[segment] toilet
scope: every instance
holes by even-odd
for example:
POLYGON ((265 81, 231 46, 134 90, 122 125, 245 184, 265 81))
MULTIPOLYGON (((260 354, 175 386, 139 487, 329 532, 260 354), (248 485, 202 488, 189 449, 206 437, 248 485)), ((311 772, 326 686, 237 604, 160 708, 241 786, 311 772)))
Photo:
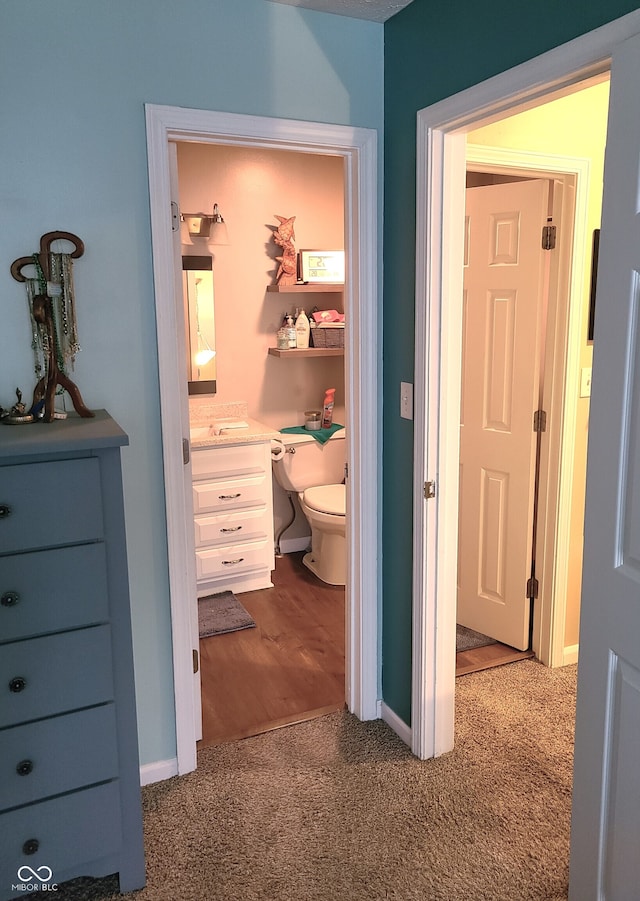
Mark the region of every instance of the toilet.
POLYGON ((346 487, 342 484, 346 459, 345 430, 341 429, 333 434, 325 444, 320 444, 311 434, 283 433, 272 453, 272 466, 275 479, 288 492, 295 492, 298 496, 300 506, 311 527, 312 550, 303 557, 303 564, 322 581, 334 585, 345 585, 347 572, 346 555, 346 487))

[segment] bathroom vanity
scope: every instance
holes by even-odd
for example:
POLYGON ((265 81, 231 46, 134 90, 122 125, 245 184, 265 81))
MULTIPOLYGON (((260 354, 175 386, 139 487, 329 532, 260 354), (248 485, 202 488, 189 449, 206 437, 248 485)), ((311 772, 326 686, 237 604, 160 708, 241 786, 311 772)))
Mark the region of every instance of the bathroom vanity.
POLYGON ((127 436, 104 410, 91 419, 70 416, 67 420, 16 426, 0 425, 0 760, 3 770, 0 779, 0 899, 25 894, 18 885, 35 881, 28 876, 35 871, 47 887, 77 877, 118 873, 122 893, 144 886, 145 878, 129 596, 119 447, 128 443, 127 436))
POLYGON ((272 487, 271 441, 278 433, 251 419, 246 419, 246 428, 210 429, 208 434, 202 434, 206 429, 193 430, 199 437, 191 442, 197 585, 198 597, 227 590, 241 592, 273 587, 271 574, 275 567, 272 487))

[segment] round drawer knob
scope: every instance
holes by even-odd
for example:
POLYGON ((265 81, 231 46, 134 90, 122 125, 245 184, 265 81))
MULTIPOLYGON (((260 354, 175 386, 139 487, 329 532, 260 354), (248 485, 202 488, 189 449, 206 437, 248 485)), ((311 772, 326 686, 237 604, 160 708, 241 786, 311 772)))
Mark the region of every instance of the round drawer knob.
POLYGON ((19 762, 16 767, 16 771, 19 775, 24 776, 29 775, 33 770, 33 761, 26 759, 19 762))
POLYGON ((9 690, 14 693, 18 693, 24 690, 26 686, 26 679, 22 677, 14 677, 9 683, 9 690))
POLYGON ((12 607, 18 604, 20 599, 20 595, 15 591, 6 591, 0 598, 0 604, 5 607, 12 607))
POLYGON ((33 855, 38 851, 39 847, 39 841, 34 838, 26 840, 22 847, 23 853, 27 855, 33 855))
POLYGON ((0 504, 0 519, 7 518, 11 513, 11 507, 6 504, 0 504))

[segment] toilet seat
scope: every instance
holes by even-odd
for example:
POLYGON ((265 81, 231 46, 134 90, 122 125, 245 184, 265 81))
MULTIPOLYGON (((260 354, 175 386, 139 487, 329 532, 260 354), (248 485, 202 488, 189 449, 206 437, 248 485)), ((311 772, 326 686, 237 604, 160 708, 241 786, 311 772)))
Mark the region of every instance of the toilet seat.
POLYGON ((317 486, 306 489, 303 495, 303 500, 306 506, 315 511, 326 514, 345 517, 346 513, 346 489, 344 484, 335 484, 331 485, 317 486))

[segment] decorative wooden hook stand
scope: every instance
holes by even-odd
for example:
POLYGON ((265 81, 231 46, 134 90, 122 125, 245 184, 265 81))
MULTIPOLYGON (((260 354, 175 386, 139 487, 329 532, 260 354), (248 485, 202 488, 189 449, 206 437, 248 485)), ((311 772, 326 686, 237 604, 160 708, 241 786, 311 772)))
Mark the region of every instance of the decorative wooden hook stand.
MULTIPOLYGON (((76 411, 81 417, 90 418, 96 415, 84 405, 78 386, 59 368, 56 353, 52 300, 47 293, 35 296, 33 302, 33 317, 36 323, 44 328, 47 336, 47 346, 46 375, 39 380, 34 390, 31 412, 38 413, 44 400, 44 422, 51 422, 54 418, 54 404, 56 388, 59 385, 69 393, 76 411)), ((46 281, 50 282, 50 255, 53 242, 57 240, 69 241, 75 248, 69 255, 76 260, 84 254, 84 243, 75 235, 65 231, 54 231, 42 235, 40 242, 40 250, 37 256, 40 267, 46 281)), ((22 271, 25 266, 34 266, 34 257, 17 258, 11 265, 10 269, 12 277, 20 282, 25 282, 28 277, 22 271)))

